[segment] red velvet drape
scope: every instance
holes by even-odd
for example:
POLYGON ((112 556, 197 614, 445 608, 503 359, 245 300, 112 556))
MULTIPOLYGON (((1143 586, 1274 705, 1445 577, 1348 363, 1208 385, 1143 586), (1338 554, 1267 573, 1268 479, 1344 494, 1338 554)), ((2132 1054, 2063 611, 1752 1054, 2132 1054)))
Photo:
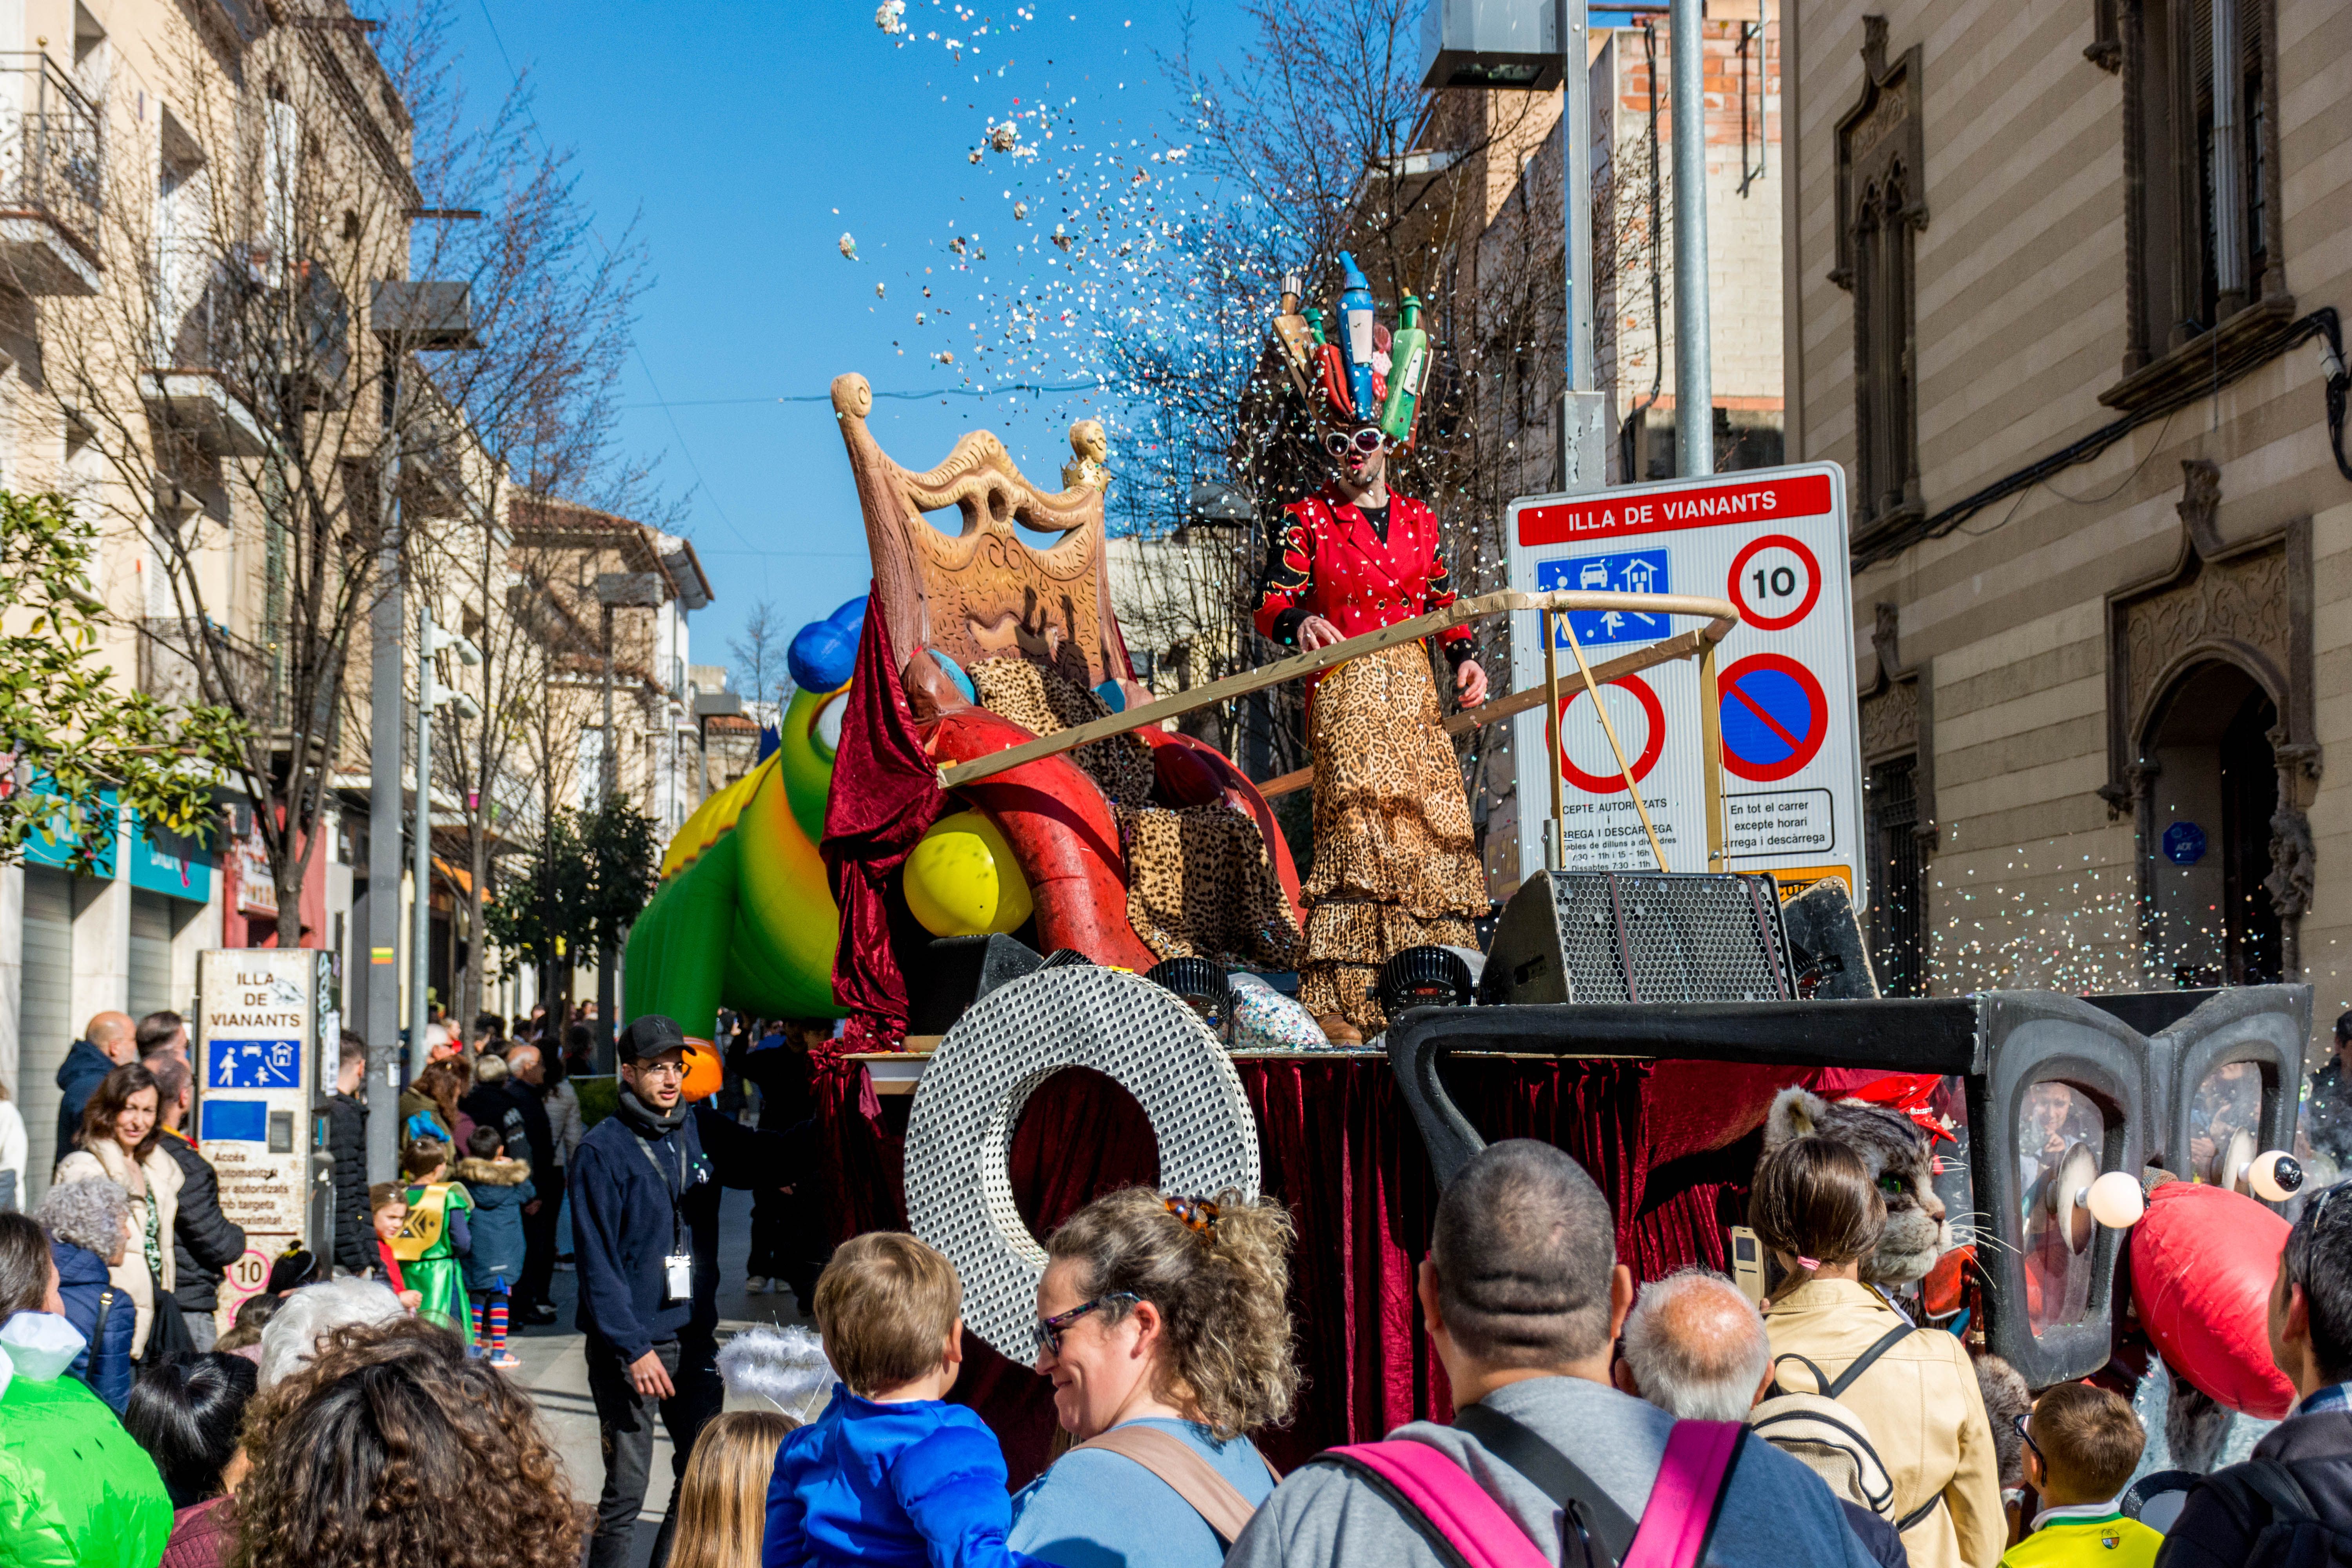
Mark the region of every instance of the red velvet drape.
MULTIPOLYGON (((1425 1250, 1438 1191, 1424 1152, 1385 1059, 1239 1058, 1234 1063, 1258 1125, 1264 1190, 1288 1205, 1299 1230, 1290 1295, 1305 1385, 1291 1426, 1260 1441, 1285 1471, 1327 1446, 1378 1438, 1403 1420, 1452 1414, 1443 1373, 1423 1335, 1412 1283, 1425 1250)), ((1809 1074, 1717 1064, 1553 1061, 1461 1057, 1444 1068, 1456 1103, 1486 1137, 1535 1136, 1567 1149, 1595 1176, 1619 1216, 1619 1256, 1643 1279, 1696 1262, 1722 1267, 1722 1226, 1741 1219, 1764 1109, 1776 1089, 1809 1074)), ((1040 1235, 1100 1192, 1157 1179, 1156 1147, 1139 1107, 1105 1078, 1072 1070, 1047 1081, 1028 1102, 1013 1147, 1012 1182, 1024 1215, 1040 1235)), ((832 1177, 835 1237, 905 1226, 902 1166, 908 1098, 873 1099, 854 1069, 822 1085, 817 1127, 832 1177)), ((1045 1467, 1055 1428, 1048 1384, 968 1336, 965 1373, 954 1397, 981 1410, 1001 1436, 1016 1485, 1045 1467)))
POLYGON ((842 922, 833 976, 835 999, 850 1011, 845 1037, 851 1048, 896 1048, 902 1039, 909 1008, 886 896, 890 882, 945 805, 935 768, 924 752, 900 681, 879 594, 869 594, 828 800, 821 848, 842 922))

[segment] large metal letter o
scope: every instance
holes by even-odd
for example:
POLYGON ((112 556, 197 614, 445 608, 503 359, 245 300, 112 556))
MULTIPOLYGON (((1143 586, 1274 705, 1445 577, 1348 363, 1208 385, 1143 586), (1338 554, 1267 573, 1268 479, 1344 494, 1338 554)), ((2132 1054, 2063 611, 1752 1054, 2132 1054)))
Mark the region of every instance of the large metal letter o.
POLYGON ((1040 1083, 1066 1067, 1088 1068, 1112 1078, 1138 1100, 1157 1135, 1160 1190, 1173 1194, 1210 1194, 1232 1187, 1256 1197, 1260 1173, 1255 1122, 1226 1051, 1188 1005, 1155 984, 1131 974, 1087 964, 1041 970, 991 993, 959 1019, 924 1071, 911 1107, 904 1167, 908 1214, 915 1233, 952 1259, 963 1281, 964 1321, 985 1341, 1017 1364, 1034 1360, 1034 1298, 1047 1258, 1015 1207, 1008 1166, 1010 1142, 1023 1106, 1040 1083))

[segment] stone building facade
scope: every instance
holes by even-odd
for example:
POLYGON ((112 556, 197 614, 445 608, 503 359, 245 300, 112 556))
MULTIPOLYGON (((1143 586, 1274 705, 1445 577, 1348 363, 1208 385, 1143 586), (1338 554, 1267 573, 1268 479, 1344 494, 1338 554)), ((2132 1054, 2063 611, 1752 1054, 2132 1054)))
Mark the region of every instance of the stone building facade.
POLYGON ((1874 941, 1896 988, 1950 993, 2016 984, 2081 992, 2304 977, 2317 987, 2317 1033, 2352 1000, 2352 773, 2325 764, 2352 739, 2352 476, 2329 429, 2326 350, 2352 270, 2352 166, 2340 119, 2352 80, 2352 4, 2338 0, 2074 0, 2057 3, 1847 0, 1788 18, 1784 350, 1790 460, 1837 459, 1851 477, 1858 678, 1870 784, 1874 941))

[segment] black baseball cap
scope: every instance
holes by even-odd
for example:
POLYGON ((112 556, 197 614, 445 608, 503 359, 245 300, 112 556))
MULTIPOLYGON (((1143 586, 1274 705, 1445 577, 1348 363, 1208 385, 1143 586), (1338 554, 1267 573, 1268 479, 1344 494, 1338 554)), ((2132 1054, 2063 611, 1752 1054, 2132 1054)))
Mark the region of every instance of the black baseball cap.
POLYGON ((635 1018, 624 1028, 617 1040, 617 1052, 621 1060, 633 1062, 651 1058, 669 1050, 690 1052, 697 1048, 675 1020, 658 1014, 646 1014, 635 1018))

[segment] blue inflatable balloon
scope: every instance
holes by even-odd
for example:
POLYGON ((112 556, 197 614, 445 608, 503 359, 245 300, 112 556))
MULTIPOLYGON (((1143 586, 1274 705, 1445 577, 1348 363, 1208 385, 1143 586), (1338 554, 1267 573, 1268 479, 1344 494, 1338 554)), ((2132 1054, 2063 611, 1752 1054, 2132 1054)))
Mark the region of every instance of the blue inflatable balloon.
POLYGON ((862 595, 845 603, 830 615, 827 619, 849 631, 854 639, 861 630, 867 605, 867 596, 862 595))
POLYGON ((854 671, 859 631, 855 622, 846 629, 832 619, 809 623, 795 635, 789 648, 787 661, 791 678, 801 689, 823 693, 835 690, 848 682, 854 671))

